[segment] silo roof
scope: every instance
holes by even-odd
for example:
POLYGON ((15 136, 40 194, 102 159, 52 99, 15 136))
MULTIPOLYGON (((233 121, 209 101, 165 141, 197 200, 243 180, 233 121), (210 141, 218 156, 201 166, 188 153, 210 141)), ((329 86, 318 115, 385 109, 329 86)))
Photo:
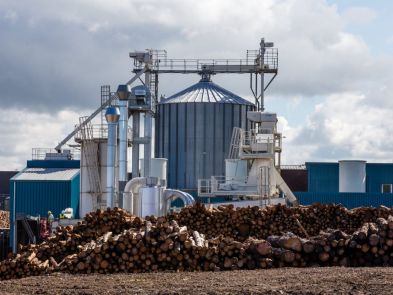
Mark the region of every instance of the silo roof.
POLYGON ((210 80, 206 79, 202 79, 197 83, 163 100, 159 103, 165 104, 170 103, 197 103, 201 102, 205 103, 226 103, 246 105, 255 105, 249 101, 214 83, 210 80))

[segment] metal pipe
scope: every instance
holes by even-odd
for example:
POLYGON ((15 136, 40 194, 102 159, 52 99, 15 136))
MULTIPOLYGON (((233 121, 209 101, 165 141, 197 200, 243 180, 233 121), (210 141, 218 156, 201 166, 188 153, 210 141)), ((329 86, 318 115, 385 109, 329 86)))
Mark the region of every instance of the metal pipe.
POLYGON ((134 215, 138 215, 140 210, 139 201, 139 192, 140 188, 146 185, 146 178, 144 177, 136 177, 127 182, 124 189, 123 200, 124 208, 134 215))
POLYGON ((16 230, 17 232, 16 214, 16 182, 14 179, 13 202, 13 219, 12 217, 13 223, 12 225, 13 229, 13 240, 12 249, 14 254, 16 254, 17 250, 17 235, 16 230))
MULTIPOLYGON (((139 147, 140 147, 139 143, 135 142, 133 142, 132 151, 132 177, 134 178, 139 176, 139 147)), ((140 112, 136 112, 132 114, 133 125, 132 129, 133 133, 133 137, 134 139, 139 138, 140 134, 140 112)))
POLYGON ((107 172, 106 191, 105 189, 106 195, 106 204, 108 208, 113 208, 114 204, 113 204, 115 197, 115 166, 116 156, 117 134, 117 127, 120 115, 119 108, 111 106, 107 108, 105 115, 108 126, 108 131, 107 154, 107 172))
POLYGON ((128 98, 130 94, 130 89, 129 85, 119 85, 117 91, 117 95, 119 98, 119 102, 118 104, 120 113, 119 124, 119 134, 118 161, 119 165, 118 169, 119 191, 119 207, 123 207, 123 199, 122 194, 124 191, 124 187, 128 179, 127 168, 127 162, 128 140, 128 98))
MULTIPOLYGON (((144 146, 144 174, 145 178, 150 176, 151 161, 151 152, 152 144, 151 146, 152 136, 152 117, 150 112, 146 112, 145 114, 144 127, 144 137, 147 141, 147 142, 144 146)), ((151 73, 146 71, 145 76, 145 84, 147 88, 146 96, 147 102, 150 108, 151 111, 152 109, 152 105, 151 82, 151 73)))

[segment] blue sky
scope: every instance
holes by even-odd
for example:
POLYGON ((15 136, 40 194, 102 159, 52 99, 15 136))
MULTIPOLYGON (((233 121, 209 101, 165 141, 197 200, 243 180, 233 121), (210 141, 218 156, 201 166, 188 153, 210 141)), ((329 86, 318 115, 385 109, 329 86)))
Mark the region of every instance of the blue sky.
MULTIPOLYGON (((37 0, 33 6, 28 0, 0 0, 0 39, 5 40, 0 47, 0 170, 21 169, 29 158, 33 147, 53 147, 70 132, 80 116, 88 115, 98 106, 100 85, 109 84, 113 89, 130 78, 131 61, 128 56, 129 51, 148 48, 167 49, 169 58, 244 58, 247 49, 257 49, 261 37, 274 42, 278 48, 280 61, 279 74, 266 94, 266 110, 279 113, 281 130, 285 136, 283 158, 285 164, 296 164, 308 161, 334 161, 342 159, 361 159, 377 162, 393 162, 393 120, 391 114, 393 106, 393 25, 392 17, 393 1, 331 0, 245 0, 240 7, 238 0, 120 0, 116 1, 98 0, 37 0)), ((171 95, 198 81, 198 76, 165 76, 160 79, 160 94, 171 95)), ((246 98, 251 98, 247 76, 218 76, 213 78, 216 83, 246 98)))

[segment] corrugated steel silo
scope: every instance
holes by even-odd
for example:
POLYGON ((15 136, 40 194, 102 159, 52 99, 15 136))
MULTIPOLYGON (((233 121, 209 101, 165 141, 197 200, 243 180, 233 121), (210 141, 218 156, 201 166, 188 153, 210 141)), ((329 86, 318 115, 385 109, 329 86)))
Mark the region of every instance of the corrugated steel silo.
POLYGON ((186 190, 197 190, 197 179, 209 178, 214 175, 224 175, 224 161, 227 156, 232 133, 234 127, 240 127, 246 129, 250 129, 250 124, 246 119, 247 111, 255 110, 254 104, 221 87, 214 83, 208 78, 203 78, 199 82, 170 97, 161 101, 158 106, 158 115, 156 119, 155 150, 156 157, 168 159, 168 187, 186 190))

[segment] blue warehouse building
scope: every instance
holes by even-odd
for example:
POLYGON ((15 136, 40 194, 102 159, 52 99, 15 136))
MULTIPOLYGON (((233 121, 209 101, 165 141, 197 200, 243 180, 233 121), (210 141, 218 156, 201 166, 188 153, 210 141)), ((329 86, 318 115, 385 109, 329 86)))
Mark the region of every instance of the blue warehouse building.
POLYGON ((392 189, 393 179, 393 163, 367 163, 364 161, 341 161, 337 163, 331 162, 307 162, 305 166, 307 173, 307 188, 303 191, 293 191, 301 204, 308 205, 316 202, 323 203, 332 203, 341 204, 348 208, 353 208, 363 206, 370 206, 377 207, 383 205, 389 207, 393 207, 393 193, 392 189), (344 171, 346 168, 344 164, 356 165, 344 171))
POLYGON ((80 173, 80 160, 31 160, 27 162, 27 167, 10 179, 10 219, 11 223, 10 244, 13 246, 14 216, 18 219, 24 218, 24 216, 47 217, 48 211, 51 211, 55 217, 58 217, 62 210, 66 208, 73 208, 74 218, 79 218, 80 173))

